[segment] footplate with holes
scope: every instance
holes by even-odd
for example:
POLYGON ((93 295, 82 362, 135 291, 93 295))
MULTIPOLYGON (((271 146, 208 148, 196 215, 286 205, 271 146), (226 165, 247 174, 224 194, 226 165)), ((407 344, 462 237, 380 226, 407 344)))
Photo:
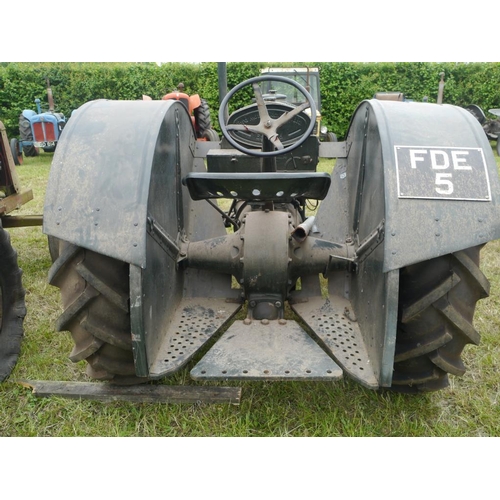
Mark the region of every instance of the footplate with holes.
POLYGON ((342 377, 342 370, 302 328, 299 324, 292 320, 254 321, 245 320, 235 322, 214 345, 191 372, 191 377, 196 380, 210 379, 215 380, 336 380, 342 377))
POLYGON ((379 383, 370 360, 366 345, 357 322, 349 313, 350 304, 347 300, 341 304, 317 297, 301 303, 293 304, 292 308, 307 324, 311 328, 327 350, 348 375, 367 388, 378 389, 379 383))
POLYGON ((163 342, 150 368, 150 377, 158 378, 175 372, 184 366, 194 355, 241 306, 236 303, 227 302, 222 299, 184 299, 174 315, 165 333, 163 342))

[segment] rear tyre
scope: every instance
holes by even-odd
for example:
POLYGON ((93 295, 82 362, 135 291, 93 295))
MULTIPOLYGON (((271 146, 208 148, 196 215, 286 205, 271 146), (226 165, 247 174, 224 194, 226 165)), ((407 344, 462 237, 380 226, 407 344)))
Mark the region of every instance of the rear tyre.
MULTIPOLYGON (((34 138, 32 133, 30 121, 21 114, 19 118, 19 128, 21 141, 33 142, 34 138)), ((26 157, 33 157, 39 155, 39 149, 32 145, 23 145, 23 152, 26 157)))
POLYGON ((74 362, 87 361, 87 374, 90 378, 110 381, 115 384, 126 385, 141 383, 148 379, 136 377, 132 348, 129 303, 129 264, 117 260, 59 240, 59 249, 54 253, 57 257, 49 272, 49 283, 60 288, 63 308, 63 312, 56 322, 56 331, 70 331, 75 345, 69 357, 74 362))
POLYGON ((10 374, 16 364, 20 351, 23 334, 23 322, 26 314, 25 297, 25 292, 22 286, 22 272, 18 266, 16 252, 11 245, 9 233, 4 230, 0 220, 0 382, 5 380, 10 374))
POLYGON ((392 390, 413 393, 438 390, 449 386, 449 374, 459 376, 463 375, 466 369, 461 358, 462 351, 467 344, 479 344, 480 336, 472 325, 475 308, 477 301, 489 295, 489 282, 479 268, 479 260, 480 246, 409 266, 401 270, 400 279, 400 304, 392 390))
POLYGON ((193 112, 195 119, 196 130, 197 134, 197 138, 207 138, 206 135, 208 133, 210 134, 209 130, 212 130, 211 119, 209 107, 205 99, 201 99, 201 103, 199 107, 193 110, 193 112))

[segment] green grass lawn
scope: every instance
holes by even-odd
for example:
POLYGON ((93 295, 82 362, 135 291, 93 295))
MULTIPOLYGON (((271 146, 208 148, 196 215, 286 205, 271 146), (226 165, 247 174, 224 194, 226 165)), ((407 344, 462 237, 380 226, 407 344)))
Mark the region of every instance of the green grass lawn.
MULTIPOLYGON (((500 327, 498 314, 500 299, 500 241, 489 243, 482 252, 482 267, 491 282, 491 296, 478 304, 475 323, 482 336, 480 346, 466 348, 464 358, 468 370, 462 378, 451 377, 451 387, 441 392, 414 396, 370 391, 347 379, 332 383, 300 382, 245 382, 237 385, 242 387, 242 400, 240 405, 219 404, 109 403, 53 397, 45 399, 35 397, 31 390, 18 384, 15 380, 57 380, 78 381, 85 380, 83 363, 74 365, 67 358, 73 344, 67 332, 55 333, 54 323, 60 311, 59 290, 47 284, 47 274, 51 263, 46 240, 40 227, 11 229, 12 242, 18 253, 23 275, 28 313, 25 322, 25 337, 17 366, 9 379, 0 386, 0 436, 139 436, 150 437, 190 436, 276 437, 287 436, 303 437, 396 436, 500 436, 500 327)), ((43 153, 39 158, 27 158, 18 170, 24 188, 33 188, 35 199, 22 209, 22 213, 42 214, 44 196, 52 155, 43 153)), ((175 377, 175 382, 191 383, 184 373, 175 377)), ((331 164, 322 164, 325 170, 331 169, 331 164)))

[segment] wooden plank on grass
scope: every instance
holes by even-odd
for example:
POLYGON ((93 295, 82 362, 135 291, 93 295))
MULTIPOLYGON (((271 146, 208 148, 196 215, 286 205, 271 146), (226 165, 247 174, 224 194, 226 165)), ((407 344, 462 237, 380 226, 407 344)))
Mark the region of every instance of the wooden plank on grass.
POLYGON ((58 381, 19 381, 20 384, 33 390, 33 394, 38 397, 46 397, 57 396, 74 399, 87 399, 108 402, 118 401, 156 403, 226 403, 239 405, 241 398, 241 388, 237 387, 183 386, 153 385, 115 386, 104 383, 93 383, 58 381))

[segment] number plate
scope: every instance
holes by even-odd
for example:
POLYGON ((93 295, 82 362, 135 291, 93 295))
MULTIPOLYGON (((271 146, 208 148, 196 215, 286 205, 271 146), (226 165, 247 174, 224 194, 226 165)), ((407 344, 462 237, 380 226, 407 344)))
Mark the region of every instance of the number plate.
POLYGON ((457 200, 491 201, 491 191, 485 158, 482 148, 462 148, 410 146, 395 146, 398 192, 398 198, 452 199, 457 200))
POLYGON ((53 147, 55 146, 55 142, 51 141, 45 141, 41 142, 35 142, 33 143, 35 147, 47 148, 48 147, 53 147))

